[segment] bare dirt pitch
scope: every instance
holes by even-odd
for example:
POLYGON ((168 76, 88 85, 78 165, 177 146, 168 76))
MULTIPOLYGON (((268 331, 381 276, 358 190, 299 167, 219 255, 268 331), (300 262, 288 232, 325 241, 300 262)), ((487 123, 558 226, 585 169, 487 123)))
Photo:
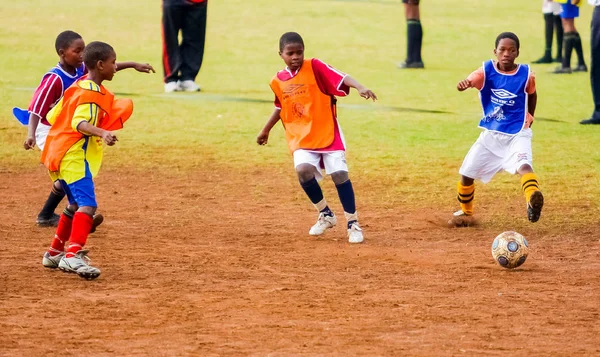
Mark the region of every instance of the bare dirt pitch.
MULTIPOLYGON (((523 233, 529 238, 533 253, 521 269, 510 271, 498 267, 490 257, 490 244, 496 232, 486 228, 448 229, 442 225, 447 217, 433 208, 418 211, 405 207, 384 207, 372 193, 367 182, 356 180, 360 213, 366 235, 366 244, 350 246, 346 241, 343 223, 319 240, 306 235, 316 216, 290 173, 275 176, 262 172, 238 172, 211 167, 173 177, 105 168, 96 183, 101 211, 107 220, 88 241, 91 259, 103 272, 95 282, 41 267, 41 257, 55 231, 33 226, 34 217, 50 186, 41 168, 27 173, 0 172, 0 239, 0 356, 316 356, 396 356, 407 355, 432 356, 547 356, 600 355, 600 252, 598 227, 567 228, 563 233, 545 227, 543 221, 523 233)), ((327 194, 336 212, 343 213, 328 181, 327 194)), ((504 202, 498 202, 498 207, 515 211, 504 202)))

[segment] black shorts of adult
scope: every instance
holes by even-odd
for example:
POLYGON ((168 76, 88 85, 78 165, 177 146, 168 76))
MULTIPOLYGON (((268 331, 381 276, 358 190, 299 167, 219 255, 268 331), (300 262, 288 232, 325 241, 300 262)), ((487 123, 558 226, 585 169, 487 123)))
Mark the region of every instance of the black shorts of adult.
POLYGON ((402 0, 402 3, 406 4, 419 5, 420 0, 402 0))

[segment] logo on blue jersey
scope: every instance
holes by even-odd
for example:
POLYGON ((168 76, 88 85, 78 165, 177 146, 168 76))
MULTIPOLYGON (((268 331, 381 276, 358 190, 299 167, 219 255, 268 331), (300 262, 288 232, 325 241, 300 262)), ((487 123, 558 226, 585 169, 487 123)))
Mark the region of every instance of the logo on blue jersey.
POLYGON ((518 96, 517 95, 508 91, 504 89, 493 89, 492 87, 491 91, 495 96, 501 99, 508 99, 515 98, 518 96))

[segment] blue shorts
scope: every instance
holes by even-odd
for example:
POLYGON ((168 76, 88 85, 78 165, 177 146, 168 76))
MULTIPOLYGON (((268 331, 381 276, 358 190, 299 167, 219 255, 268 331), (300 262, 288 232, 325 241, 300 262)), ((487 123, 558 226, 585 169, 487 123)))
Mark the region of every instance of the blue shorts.
POLYGON ((562 19, 569 19, 578 18, 579 16, 579 7, 571 4, 571 0, 570 0, 565 4, 561 4, 562 8, 562 11, 560 15, 562 19))
POLYGON ((87 206, 97 208, 97 204, 96 200, 94 183, 91 177, 85 177, 68 185, 64 180, 59 180, 67 196, 70 205, 76 205, 80 207, 87 206))

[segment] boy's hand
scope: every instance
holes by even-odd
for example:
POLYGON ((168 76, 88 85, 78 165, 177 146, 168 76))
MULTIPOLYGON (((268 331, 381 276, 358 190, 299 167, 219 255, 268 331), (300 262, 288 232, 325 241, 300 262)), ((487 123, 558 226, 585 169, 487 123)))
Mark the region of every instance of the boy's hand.
POLYGON ((102 138, 104 141, 108 146, 112 146, 118 141, 117 137, 113 133, 109 131, 105 131, 103 135, 102 134, 102 138))
POLYGON ((36 141, 35 137, 27 137, 23 145, 25 150, 27 150, 34 149, 36 142, 36 141))
POLYGON ((472 87, 472 83, 467 79, 458 82, 457 86, 457 90, 459 91, 463 91, 467 89, 472 87))
POLYGON ((139 72, 150 73, 150 72, 155 73, 155 71, 153 67, 149 64, 148 63, 144 64, 140 63, 136 63, 134 66, 134 69, 139 72))
POLYGON ((373 101, 377 100, 377 98, 375 94, 372 91, 365 87, 362 87, 358 89, 360 96, 366 99, 372 99, 373 101))
POLYGON ((257 137, 257 144, 262 145, 266 145, 268 142, 269 132, 262 130, 257 137))
POLYGON ((581 0, 572 0, 571 4, 572 3, 574 5, 578 5, 580 1, 581 0))

